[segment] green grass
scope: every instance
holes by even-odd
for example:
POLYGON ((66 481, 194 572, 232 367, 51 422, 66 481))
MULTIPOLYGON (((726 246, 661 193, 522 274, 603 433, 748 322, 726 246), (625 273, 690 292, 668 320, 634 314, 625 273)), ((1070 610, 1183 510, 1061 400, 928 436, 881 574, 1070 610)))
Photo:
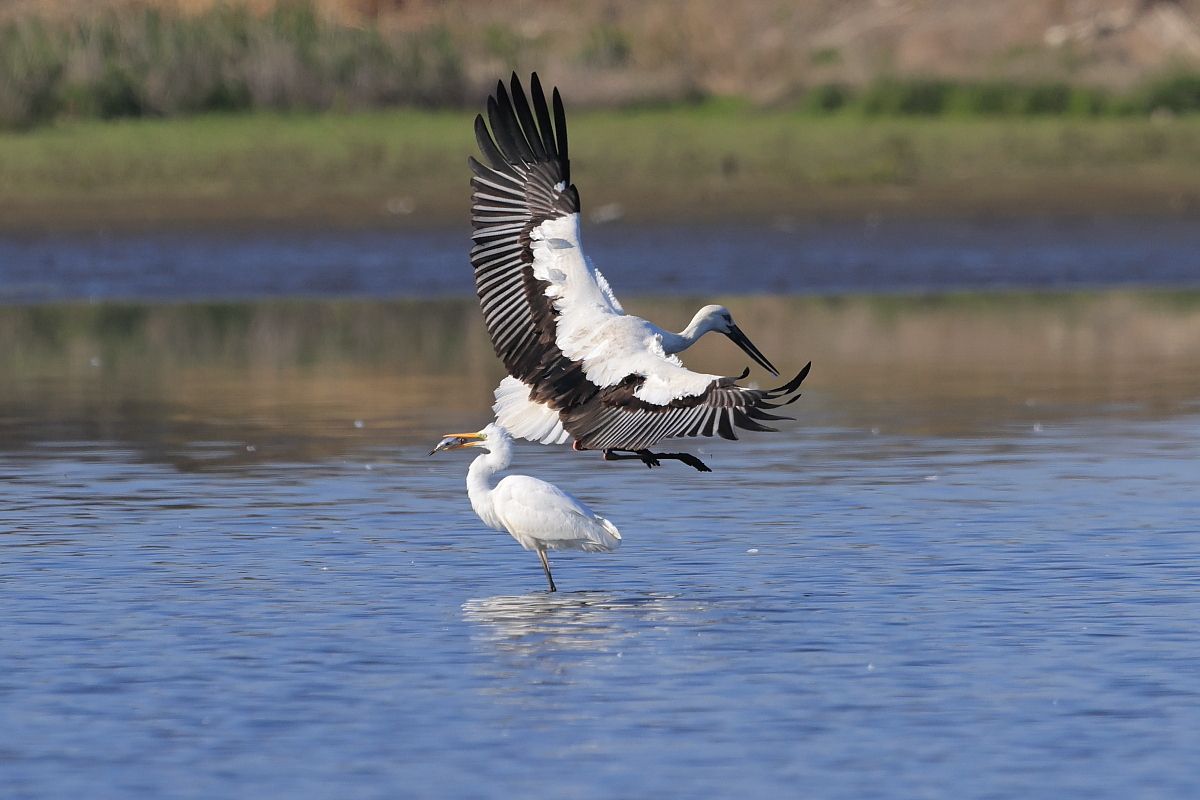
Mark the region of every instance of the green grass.
MULTIPOLYGON (((978 196, 1007 192, 1046 193, 1069 187, 1105 186, 1117 193, 1193 191, 1200 183, 1200 119, 1183 117, 1164 123, 1138 118, 1064 119, 1002 119, 813 117, 800 112, 755 113, 723 103, 659 110, 571 114, 572 174, 588 209, 607 202, 623 202, 631 211, 739 204, 750 210, 790 203, 809 203, 841 193, 891 191, 978 196)), ((398 110, 349 114, 262 114, 62 123, 25 132, 0 133, 0 203, 81 203, 156 198, 238 203, 359 198, 368 208, 396 195, 414 198, 417 209, 462 212, 469 192, 466 157, 475 153, 470 112, 398 110)))
POLYGON ((470 118, 466 113, 403 110, 343 115, 269 114, 207 116, 170 120, 87 121, 61 124, 26 132, 0 134, 0 196, 11 199, 68 196, 124 197, 154 195, 189 197, 220 197, 246 193, 269 195, 311 190, 323 194, 356 193, 386 190, 408 181, 439 177, 465 169, 465 157, 473 146, 470 118))
POLYGON ((1197 169, 1200 165, 1200 119, 1183 118, 1164 124, 1141 119, 863 119, 848 117, 816 119, 799 114, 709 113, 703 107, 664 112, 596 113, 578 119, 572 132, 575 157, 583 170, 594 161, 603 163, 602 173, 612 175, 614 170, 628 178, 744 177, 756 182, 800 182, 818 184, 867 183, 902 183, 923 180, 986 179, 1023 173, 1035 176, 1051 171, 1100 173, 1130 167, 1197 169))

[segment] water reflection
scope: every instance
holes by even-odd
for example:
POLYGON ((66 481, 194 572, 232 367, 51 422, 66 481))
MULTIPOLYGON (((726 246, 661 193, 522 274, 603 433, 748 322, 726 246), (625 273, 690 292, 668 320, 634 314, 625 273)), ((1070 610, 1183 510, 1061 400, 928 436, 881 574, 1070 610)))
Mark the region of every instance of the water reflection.
MULTIPOLYGON (((442 427, 469 427, 485 420, 500 371, 473 299, 453 300, 363 300, 137 304, 121 303, 0 306, 0 449, 19 449, 34 441, 127 441, 147 458, 187 469, 211 469, 279 459, 311 460, 367 447, 423 443, 442 427), (194 447, 193 442, 228 442, 228 448, 194 447)), ((1032 425, 1077 414, 1080 406, 1131 416, 1193 413, 1200 394, 1200 292, 1088 292, 832 298, 752 296, 723 298, 752 338, 786 373, 814 361, 804 400, 792 407, 806 427, 828 425, 895 432, 963 434, 1013 422, 1032 425)), ((724 374, 740 373, 746 358, 720 337, 708 337, 686 354, 689 367, 724 374)), ((668 328, 682 328, 702 300, 686 298, 633 298, 626 306, 668 328)))
POLYGON ((623 642, 638 635, 639 629, 668 623, 696 610, 695 604, 682 601, 675 594, 592 591, 580 591, 491 597, 466 601, 462 607, 464 620, 472 624, 472 639, 511 656, 530 658, 565 652, 617 654, 623 642))

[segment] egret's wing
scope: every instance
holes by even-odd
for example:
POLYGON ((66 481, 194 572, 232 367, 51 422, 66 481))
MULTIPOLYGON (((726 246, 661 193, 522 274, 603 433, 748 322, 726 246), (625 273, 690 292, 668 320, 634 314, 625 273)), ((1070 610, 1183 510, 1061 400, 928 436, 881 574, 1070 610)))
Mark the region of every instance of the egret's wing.
POLYGON ((488 102, 488 127, 481 114, 475 121, 476 140, 487 165, 468 159, 473 172, 472 218, 474 229, 471 259, 485 322, 496 352, 511 375, 531 387, 531 398, 561 408, 579 403, 595 391, 578 363, 564 356, 559 342, 559 318, 573 314, 576 320, 606 318, 624 313, 608 285, 583 254, 579 241, 579 194, 570 181, 565 115, 557 88, 553 93, 553 119, 536 73, 531 80, 532 108, 515 74, 511 78, 511 97, 501 82, 488 102))
POLYGON ((589 401, 563 413, 563 426, 575 439, 577 449, 605 449, 638 450, 647 448, 664 438, 718 435, 727 439, 736 439, 735 427, 755 431, 773 431, 759 421, 787 419, 765 411, 791 403, 800 396, 796 393, 811 368, 811 363, 787 384, 771 390, 748 389, 736 385, 736 378, 723 378, 692 373, 681 367, 676 368, 692 376, 686 381, 674 381, 681 386, 705 378, 712 379, 702 391, 695 393, 689 388, 672 393, 669 388, 669 372, 660 369, 653 375, 631 374, 619 383, 601 388, 589 401))
POLYGON ((612 549, 619 545, 619 535, 615 537, 591 509, 568 493, 554 485, 529 476, 513 475, 500 480, 495 490, 495 507, 506 527, 525 546, 530 546, 527 540, 535 540, 548 549, 576 549, 593 550, 612 549))

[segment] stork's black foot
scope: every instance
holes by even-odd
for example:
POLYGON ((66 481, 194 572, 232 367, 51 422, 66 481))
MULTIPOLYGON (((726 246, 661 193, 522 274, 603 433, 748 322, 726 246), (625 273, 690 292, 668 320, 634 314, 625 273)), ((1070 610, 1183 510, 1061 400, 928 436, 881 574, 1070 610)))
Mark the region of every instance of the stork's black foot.
POLYGON ((676 459, 687 465, 692 467, 698 471, 705 472, 712 472, 712 470, 702 461, 694 455, 686 453, 674 453, 670 454, 657 454, 659 458, 671 458, 676 459))
POLYGON ((635 452, 635 457, 639 458, 642 462, 646 464, 649 469, 661 465, 658 455, 647 450, 640 450, 635 452))
POLYGON ((640 460, 650 468, 661 465, 661 460, 667 459, 672 460, 677 460, 702 472, 708 472, 712 471, 706 464, 694 455, 687 453, 655 453, 645 449, 634 451, 603 450, 603 456, 605 460, 630 460, 635 459, 640 460))
POLYGON ((603 458, 608 461, 619 460, 641 460, 649 469, 661 465, 655 454, 651 453, 647 450, 631 451, 618 451, 610 449, 603 450, 603 458))

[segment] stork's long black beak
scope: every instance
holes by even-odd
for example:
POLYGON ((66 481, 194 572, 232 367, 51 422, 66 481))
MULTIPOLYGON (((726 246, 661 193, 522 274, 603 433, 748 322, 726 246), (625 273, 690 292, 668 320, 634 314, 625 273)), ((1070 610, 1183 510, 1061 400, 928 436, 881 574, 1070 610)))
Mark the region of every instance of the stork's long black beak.
POLYGON ((731 325, 730 330, 725 334, 758 364, 769 371, 771 375, 775 376, 779 375, 778 371, 738 327, 737 325, 731 325))

